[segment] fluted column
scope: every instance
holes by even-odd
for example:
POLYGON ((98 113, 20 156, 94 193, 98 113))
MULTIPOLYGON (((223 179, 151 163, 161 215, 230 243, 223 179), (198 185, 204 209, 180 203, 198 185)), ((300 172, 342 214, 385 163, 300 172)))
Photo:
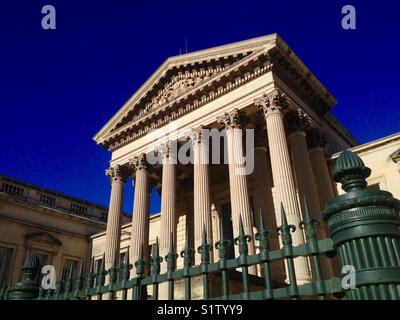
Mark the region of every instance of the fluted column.
POLYGON ((270 162, 267 152, 266 142, 267 142, 265 129, 260 126, 256 128, 255 138, 254 159, 254 170, 252 174, 254 181, 254 191, 253 198, 255 214, 254 215, 256 228, 259 229, 259 212, 261 208, 268 228, 276 228, 277 226, 274 212, 273 200, 271 191, 273 184, 270 162))
POLYGON ((306 132, 310 126, 311 123, 309 117, 302 110, 298 109, 287 114, 286 118, 289 131, 289 134, 288 138, 292 156, 293 165, 295 173, 297 185, 299 191, 300 201, 302 205, 300 209, 304 210, 304 197, 306 198, 311 211, 312 218, 317 218, 320 214, 321 211, 319 202, 318 191, 316 185, 308 150, 306 139, 306 132))
MULTIPOLYGON (((168 252, 171 237, 172 235, 174 244, 176 247, 176 224, 177 220, 176 187, 176 155, 173 149, 173 144, 170 142, 162 145, 159 149, 162 159, 162 180, 161 201, 160 248, 160 254, 164 259, 168 252)), ((161 265, 161 273, 166 272, 167 266, 165 258, 161 265)))
POLYGON ((113 265, 118 263, 120 247, 121 221, 122 217, 123 199, 124 186, 127 176, 127 172, 124 167, 117 165, 106 170, 106 175, 111 179, 111 192, 107 224, 105 242, 105 267, 108 271, 113 265))
POLYGON ((201 257, 197 250, 197 248, 201 246, 203 229, 205 229, 207 236, 207 241, 210 245, 212 242, 211 211, 209 177, 208 167, 209 159, 208 143, 206 139, 203 127, 201 127, 191 131, 188 137, 192 143, 194 160, 194 178, 193 182, 194 194, 194 242, 196 250, 195 253, 195 264, 197 265, 201 263, 201 257))
MULTIPOLYGON (((289 131, 289 136, 288 138, 292 155, 292 159, 300 198, 301 208, 303 211, 305 207, 305 198, 307 201, 311 215, 314 219, 318 219, 321 213, 320 201, 310 158, 306 138, 306 131, 309 129, 311 122, 307 114, 299 109, 289 113, 286 118, 289 131)), ((321 260, 323 272, 326 278, 330 278, 332 275, 332 266, 330 260, 324 257, 321 260)), ((316 226, 317 238, 321 240, 327 238, 326 231, 322 223, 316 226)))
MULTIPOLYGON (((143 246, 144 252, 144 256, 148 257, 149 229, 149 205, 150 201, 149 194, 149 186, 148 169, 149 169, 145 154, 138 155, 129 161, 132 168, 135 185, 134 202, 132 218, 130 254, 130 260, 133 265, 140 257, 142 245, 143 246)), ((132 274, 136 274, 135 270, 132 270, 132 274)))
MULTIPOLYGON (((276 230, 277 224, 272 193, 273 184, 273 180, 269 155, 267 148, 266 130, 260 125, 256 128, 255 137, 254 164, 254 170, 252 174, 254 181, 254 188, 253 201, 255 213, 254 215, 256 228, 259 230, 259 212, 262 208, 264 215, 264 220, 268 229, 276 230)), ((284 273, 284 264, 280 261, 275 261, 271 264, 271 268, 273 279, 279 281, 283 281, 282 277, 284 273)), ((276 234, 272 234, 270 240, 270 248, 273 250, 279 250, 279 239, 276 234)))
MULTIPOLYGON (((290 161, 290 157, 286 138, 282 112, 289 106, 285 95, 276 88, 273 92, 264 95, 254 102, 264 114, 267 126, 268 138, 274 186, 277 192, 278 202, 282 203, 286 211, 288 223, 297 226, 302 221, 296 194, 295 183, 294 177, 290 161)), ((295 258, 295 266, 297 279, 301 282, 305 282, 310 280, 310 275, 307 261, 304 257, 295 258)), ((304 238, 301 230, 297 228, 292 236, 294 245, 299 245, 304 243, 304 238)), ((281 224, 281 217, 275 209, 278 224, 281 224)))
POLYGON ((307 133, 307 141, 309 148, 309 154, 314 174, 316 184, 319 196, 320 206, 321 210, 325 208, 327 201, 334 197, 335 195, 333 187, 333 181, 329 170, 327 164, 324 148, 327 142, 327 140, 325 136, 321 130, 316 128, 310 128, 307 133))
MULTIPOLYGON (((252 240, 249 244, 249 255, 255 254, 253 227, 253 222, 248 192, 246 171, 244 162, 243 149, 242 129, 244 122, 244 114, 237 109, 235 109, 229 113, 226 113, 222 116, 218 118, 218 122, 226 129, 226 140, 228 148, 229 181, 230 185, 230 192, 232 215, 233 234, 236 238, 239 234, 239 226, 240 216, 242 216, 243 224, 245 233, 251 236, 252 240)), ((252 274, 256 275, 256 269, 253 265, 248 271, 252 274)), ((235 255, 238 256, 238 247, 235 245, 235 255)))

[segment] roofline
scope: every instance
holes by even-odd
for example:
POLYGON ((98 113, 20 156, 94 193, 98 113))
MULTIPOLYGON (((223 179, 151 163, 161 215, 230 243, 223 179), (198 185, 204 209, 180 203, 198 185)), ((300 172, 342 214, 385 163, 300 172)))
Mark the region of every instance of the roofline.
POLYGON ((218 52, 223 56, 231 54, 230 50, 237 50, 239 54, 243 50, 259 49, 260 53, 266 51, 276 48, 289 58, 294 65, 312 82, 315 87, 322 95, 326 97, 326 102, 330 109, 337 105, 337 101, 334 97, 321 82, 277 33, 274 33, 269 35, 263 36, 205 49, 181 55, 177 55, 167 58, 157 69, 124 104, 98 132, 93 138, 96 143, 100 145, 106 137, 106 133, 117 123, 121 120, 121 116, 130 108, 142 99, 153 85, 158 83, 165 74, 173 67, 177 65, 184 65, 197 62, 203 55, 210 56, 215 54, 214 58, 219 58, 218 52))
MULTIPOLYGON (((76 197, 60 192, 52 190, 48 188, 33 184, 17 179, 13 177, 7 176, 3 174, 0 174, 0 179, 5 179, 10 181, 11 182, 20 184, 26 187, 35 189, 39 191, 70 200, 84 204, 88 206, 94 207, 98 209, 104 210, 108 212, 108 207, 99 204, 80 198, 76 197)), ((128 214, 124 212, 123 215, 128 216, 130 216, 128 214)))
POLYGON ((268 35, 227 44, 204 49, 180 55, 175 55, 167 58, 135 92, 124 104, 111 118, 96 134, 93 138, 94 141, 98 142, 98 139, 105 129, 109 127, 128 106, 133 100, 139 96, 147 91, 141 92, 160 76, 158 75, 162 76, 162 70, 167 71, 166 65, 167 66, 181 60, 188 59, 200 58, 203 53, 211 54, 213 51, 217 51, 233 49, 240 45, 245 46, 243 45, 261 42, 263 40, 271 40, 280 38, 276 32, 272 34, 268 35))
MULTIPOLYGON (((400 132, 394 134, 375 140, 366 143, 349 149, 350 150, 356 153, 366 151, 371 148, 379 146, 393 142, 397 140, 400 140, 400 132)), ((339 157, 342 152, 337 152, 339 153, 336 153, 331 156, 331 160, 334 160, 339 157)))

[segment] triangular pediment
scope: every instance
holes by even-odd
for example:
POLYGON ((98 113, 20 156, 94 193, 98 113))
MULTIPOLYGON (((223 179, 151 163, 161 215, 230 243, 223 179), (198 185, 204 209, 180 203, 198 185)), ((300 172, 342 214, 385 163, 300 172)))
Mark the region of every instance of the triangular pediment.
POLYGON ((277 38, 276 34, 270 35, 249 40, 172 57, 168 58, 156 71, 136 92, 127 102, 95 136, 94 140, 99 143, 106 138, 125 126, 136 117, 160 107, 166 106, 172 101, 204 85, 213 78, 218 76, 228 69, 233 68, 248 57, 255 54, 260 53, 275 46, 277 38))
POLYGON ((45 232, 38 232, 40 233, 35 233, 29 234, 25 236, 26 240, 30 242, 35 242, 44 244, 52 246, 59 246, 63 243, 50 234, 45 232))
POLYGON ((141 137, 152 130, 161 127, 178 118, 225 94, 273 69, 282 79, 291 83, 293 90, 303 97, 319 113, 324 113, 336 104, 336 100, 277 34, 257 38, 168 58, 156 71, 135 93, 95 136, 94 140, 100 145, 113 151, 130 142, 141 137))

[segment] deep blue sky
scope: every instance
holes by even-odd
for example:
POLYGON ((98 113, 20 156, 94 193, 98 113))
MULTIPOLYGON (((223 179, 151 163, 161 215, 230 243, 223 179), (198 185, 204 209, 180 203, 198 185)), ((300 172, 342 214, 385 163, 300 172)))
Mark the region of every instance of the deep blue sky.
MULTIPOLYGON (((278 32, 340 102, 333 112, 343 124, 363 143, 400 131, 399 90, 400 58, 400 4, 396 1, 366 1, 302 0, 222 1, 90 1, 66 0, 62 1, 0 0, 0 107, 1 113, 0 136, 0 172, 27 181, 108 206, 110 185, 104 174, 110 154, 96 145, 91 138, 168 56, 178 54, 187 36, 189 52, 268 34, 278 32), (357 8, 357 31, 346 31, 341 28, 341 7, 351 3, 357 8), (55 5, 57 12, 57 30, 43 30, 41 26, 41 7, 46 4, 55 5)), ((132 187, 128 185, 124 210, 132 211, 132 187)), ((158 211, 157 201, 152 201, 152 211, 158 211)))

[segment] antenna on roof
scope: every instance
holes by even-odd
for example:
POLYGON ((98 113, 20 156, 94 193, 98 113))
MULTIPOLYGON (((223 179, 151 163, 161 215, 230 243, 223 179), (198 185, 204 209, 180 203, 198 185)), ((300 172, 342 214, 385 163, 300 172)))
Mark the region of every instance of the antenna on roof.
POLYGON ((188 53, 187 39, 186 35, 185 38, 185 53, 188 53))

